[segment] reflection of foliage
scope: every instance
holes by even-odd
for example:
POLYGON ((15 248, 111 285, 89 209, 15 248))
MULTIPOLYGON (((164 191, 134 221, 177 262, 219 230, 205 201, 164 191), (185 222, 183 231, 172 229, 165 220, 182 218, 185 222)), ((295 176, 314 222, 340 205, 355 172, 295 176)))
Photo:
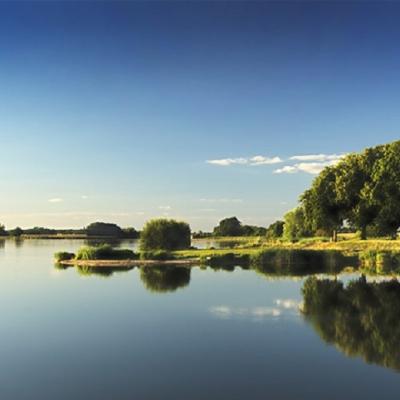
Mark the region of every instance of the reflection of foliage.
POLYGON ((345 267, 354 264, 354 260, 344 256, 343 254, 337 251, 332 251, 325 250, 323 251, 298 249, 267 249, 251 255, 251 265, 257 271, 266 274, 293 275, 303 275, 311 273, 325 272, 336 273, 345 267))
POLYGON ((304 313, 322 339, 335 345, 348 356, 361 356, 367 363, 374 363, 400 371, 400 321, 399 317, 400 305, 400 283, 396 280, 377 283, 368 283, 364 277, 352 282, 345 288, 342 282, 327 280, 321 280, 311 277, 305 283, 302 290, 304 298, 304 313))
POLYGON ((162 293, 165 292, 172 292, 180 288, 187 286, 190 282, 190 276, 191 272, 190 268, 169 266, 143 266, 140 271, 140 277, 144 285, 149 291, 162 293))
POLYGON ((109 277, 115 273, 122 272, 126 272, 134 268, 132 267, 101 267, 81 266, 77 266, 75 267, 79 275, 84 276, 91 276, 93 275, 105 277, 109 277))

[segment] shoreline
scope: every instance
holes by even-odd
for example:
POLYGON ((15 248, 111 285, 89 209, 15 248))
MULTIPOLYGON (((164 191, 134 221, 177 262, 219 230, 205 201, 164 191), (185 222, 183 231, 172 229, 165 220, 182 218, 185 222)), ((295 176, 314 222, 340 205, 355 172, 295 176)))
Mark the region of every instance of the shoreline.
POLYGON ((66 260, 57 262, 57 264, 68 266, 77 266, 100 267, 115 267, 113 268, 121 267, 121 268, 138 266, 155 265, 162 265, 187 266, 201 263, 199 258, 191 259, 164 260, 136 260, 132 259, 120 260, 66 260))

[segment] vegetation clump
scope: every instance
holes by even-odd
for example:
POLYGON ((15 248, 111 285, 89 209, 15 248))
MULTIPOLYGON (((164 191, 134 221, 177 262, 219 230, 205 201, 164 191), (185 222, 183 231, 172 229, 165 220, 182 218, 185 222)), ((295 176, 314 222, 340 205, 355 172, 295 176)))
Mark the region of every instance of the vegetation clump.
POLYGON ((375 273, 379 273, 400 272, 400 251, 388 251, 368 250, 360 253, 360 259, 362 268, 369 272, 375 273))
POLYGON ((74 253, 61 251, 62 252, 59 252, 55 253, 54 257, 57 262, 70 260, 75 258, 75 254, 74 253))
POLYGON ((104 244, 99 246, 85 246, 80 248, 77 253, 75 258, 78 260, 117 260, 134 259, 138 259, 138 254, 128 249, 116 249, 109 245, 104 244))
POLYGON ((140 254, 140 258, 146 260, 157 260, 161 261, 167 260, 171 260, 175 258, 173 254, 171 252, 164 250, 147 250, 145 251, 141 251, 140 254))
POLYGON ((170 251, 190 248, 191 242, 191 231, 189 225, 183 222, 179 222, 171 219, 155 219, 146 223, 140 237, 140 248, 142 251, 163 250, 170 251))

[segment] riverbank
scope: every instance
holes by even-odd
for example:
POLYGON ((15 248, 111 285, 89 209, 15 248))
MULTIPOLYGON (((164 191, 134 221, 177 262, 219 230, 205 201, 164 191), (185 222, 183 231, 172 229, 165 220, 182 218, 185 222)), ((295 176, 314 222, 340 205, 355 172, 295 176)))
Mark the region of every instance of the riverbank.
POLYGON ((101 267, 124 268, 138 266, 164 265, 185 266, 198 265, 200 260, 198 259, 155 260, 128 259, 124 260, 79 260, 74 259, 68 260, 58 261, 58 264, 65 266, 76 266, 97 267, 101 267))

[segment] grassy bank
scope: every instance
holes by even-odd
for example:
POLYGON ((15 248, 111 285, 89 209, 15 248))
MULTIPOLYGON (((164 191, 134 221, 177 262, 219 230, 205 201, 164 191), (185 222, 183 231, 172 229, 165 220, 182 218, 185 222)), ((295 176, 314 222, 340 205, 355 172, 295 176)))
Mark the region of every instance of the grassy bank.
POLYGON ((113 260, 128 264, 136 263, 141 265, 140 259, 150 263, 178 263, 188 261, 188 264, 208 265, 214 268, 240 266, 253 268, 265 273, 284 274, 303 274, 319 272, 329 272, 336 273, 346 267, 361 268, 361 270, 370 273, 400 273, 400 241, 396 241, 381 239, 375 239, 364 241, 352 238, 334 243, 315 239, 306 239, 296 243, 282 242, 265 242, 261 245, 257 246, 216 249, 191 249, 172 252, 156 251, 138 253, 125 249, 115 249, 108 245, 83 247, 75 254, 62 252, 55 255, 56 261, 71 264, 82 265, 89 262, 100 265, 113 260))

